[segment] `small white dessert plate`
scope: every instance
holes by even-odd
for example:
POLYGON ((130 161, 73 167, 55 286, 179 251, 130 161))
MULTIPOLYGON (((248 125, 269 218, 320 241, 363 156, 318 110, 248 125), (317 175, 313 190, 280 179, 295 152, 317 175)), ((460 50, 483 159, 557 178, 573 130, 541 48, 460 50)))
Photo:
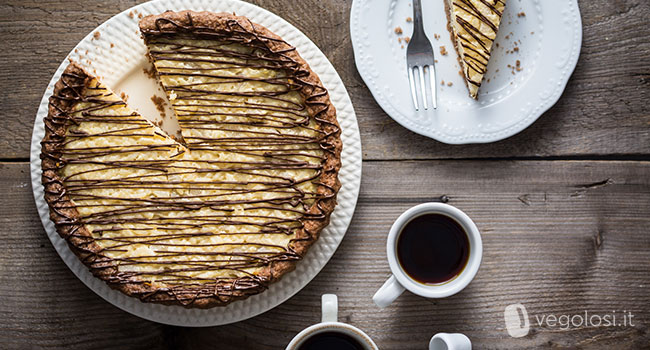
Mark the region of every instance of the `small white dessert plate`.
POLYGON ((362 78, 383 110, 401 125, 419 134, 450 144, 483 143, 498 141, 514 135, 530 125, 559 99, 578 61, 582 37, 581 20, 577 0, 508 0, 483 83, 477 101, 471 98, 461 76, 457 56, 447 28, 447 19, 442 0, 422 1, 425 30, 434 47, 437 73, 438 108, 418 111, 414 108, 410 94, 406 66, 406 38, 411 35, 414 26, 406 19, 413 16, 411 0, 354 0, 351 9, 350 29, 356 64, 362 78), (401 28, 402 35, 396 34, 396 28, 401 28), (441 54, 442 47, 448 52, 445 56, 441 54))
POLYGON ((336 71, 318 47, 296 28, 278 16, 257 6, 238 0, 157 0, 144 3, 126 10, 103 23, 84 38, 67 57, 55 73, 43 96, 35 121, 30 155, 32 186, 37 208, 46 232, 57 252, 72 271, 84 284, 107 301, 123 310, 149 320, 177 326, 214 326, 236 322, 250 318, 269 310, 287 300, 309 283, 328 262, 346 233, 356 205, 361 177, 361 141, 355 113, 345 87, 336 71), (339 173, 339 178, 342 185, 337 197, 337 206, 331 215, 330 223, 321 233, 320 237, 293 271, 287 274, 278 282, 270 285, 267 291, 222 307, 207 309, 187 309, 180 306, 169 306, 141 302, 109 287, 101 280, 94 277, 69 248, 65 240, 60 237, 49 217, 49 210, 45 200, 41 181, 40 142, 44 135, 43 117, 47 115, 48 101, 54 86, 71 59, 81 64, 88 71, 97 75, 101 81, 118 93, 125 92, 129 97, 127 102, 142 112, 147 110, 146 102, 157 88, 142 70, 149 65, 145 55, 146 49, 138 28, 139 17, 171 10, 178 11, 187 9, 197 11, 234 12, 266 27, 297 48, 298 52, 318 75, 329 92, 331 100, 337 111, 337 116, 342 132, 342 167, 339 173))

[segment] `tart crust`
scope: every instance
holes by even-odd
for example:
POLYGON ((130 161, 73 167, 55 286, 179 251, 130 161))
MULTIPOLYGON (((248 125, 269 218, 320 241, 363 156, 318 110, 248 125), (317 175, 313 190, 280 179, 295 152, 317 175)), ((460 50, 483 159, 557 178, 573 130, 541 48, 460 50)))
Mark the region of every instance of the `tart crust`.
MULTIPOLYGON (((66 134, 69 124, 64 117, 73 111, 78 96, 83 96, 84 91, 93 78, 77 65, 71 62, 55 86, 45 123, 45 136, 42 142, 42 180, 45 190, 45 199, 50 209, 50 216, 59 234, 66 240, 73 251, 95 276, 105 281, 110 286, 130 296, 137 297, 142 301, 202 308, 226 305, 230 303, 264 291, 270 283, 277 281, 281 276, 295 268, 296 260, 286 260, 272 261, 256 273, 258 283, 247 282, 241 285, 226 281, 204 284, 199 287, 179 293, 170 288, 159 288, 147 283, 134 283, 121 279, 115 262, 101 253, 102 249, 96 242, 84 225, 78 222, 80 216, 67 194, 60 171, 65 165, 57 161, 65 142, 66 134)), ((330 102, 328 93, 317 76, 299 55, 293 47, 261 25, 255 24, 245 17, 224 13, 182 11, 144 17, 139 24, 145 38, 158 32, 172 34, 180 31, 197 35, 213 32, 228 33, 247 36, 262 43, 272 52, 289 56, 309 73, 301 82, 300 92, 311 117, 317 116, 321 126, 328 136, 321 141, 321 147, 327 150, 317 191, 320 196, 306 213, 321 213, 321 219, 300 219, 303 227, 295 230, 295 237, 287 248, 301 258, 318 238, 321 231, 329 222, 329 217, 336 204, 336 194, 340 187, 338 172, 341 166, 340 155, 342 146, 335 108, 330 102)))

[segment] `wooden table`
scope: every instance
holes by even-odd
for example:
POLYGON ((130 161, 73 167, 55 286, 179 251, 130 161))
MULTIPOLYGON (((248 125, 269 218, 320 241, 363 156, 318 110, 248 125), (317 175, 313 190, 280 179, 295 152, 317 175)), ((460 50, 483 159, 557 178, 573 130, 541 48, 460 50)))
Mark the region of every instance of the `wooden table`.
POLYGON ((34 204, 29 174, 29 146, 33 122, 43 91, 58 65, 79 40, 104 20, 140 1, 106 1, 3 0, 0 4, 0 101, 4 132, 0 133, 0 181, 5 200, 0 216, 0 349, 56 348, 103 349, 282 349, 296 333, 319 319, 321 293, 338 293, 341 319, 365 330, 382 349, 425 349, 429 338, 436 332, 462 332, 470 336, 476 348, 507 349, 536 348, 650 348, 650 109, 650 4, 645 0, 580 0, 584 34, 580 61, 560 101, 528 129, 506 140, 492 144, 457 146, 446 145, 414 134, 397 124, 378 107, 356 71, 348 31, 351 0, 251 1, 285 18, 309 36, 332 61, 350 92, 359 119, 364 159, 361 191, 355 217, 338 251, 318 276, 296 296, 271 311, 241 323, 211 328, 172 327, 142 320, 110 305, 83 285, 62 262, 45 235, 34 204), (392 221, 406 208, 443 194, 475 220, 485 240, 483 263, 475 280, 463 292, 442 300, 429 300, 406 293, 383 311, 373 305, 370 297, 390 274, 385 255, 385 238, 392 221), (583 315, 599 314, 633 312, 633 326, 601 327, 562 327, 536 324, 541 316, 583 315), (509 337, 502 315, 507 304, 524 303, 530 316, 531 333, 522 338, 509 337))

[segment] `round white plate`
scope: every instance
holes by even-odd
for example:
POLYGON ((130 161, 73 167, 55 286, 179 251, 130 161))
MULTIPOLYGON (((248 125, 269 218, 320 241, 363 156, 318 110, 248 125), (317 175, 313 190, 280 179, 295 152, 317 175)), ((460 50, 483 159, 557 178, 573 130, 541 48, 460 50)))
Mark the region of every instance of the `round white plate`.
POLYGON ((338 74, 323 53, 299 30, 281 18, 259 7, 238 0, 157 0, 138 5, 111 18, 85 37, 70 54, 55 73, 42 99, 35 121, 31 147, 31 166, 32 186, 38 211, 46 231, 56 250, 75 275, 93 291, 112 304, 139 317, 166 324, 182 326, 211 326, 232 323, 253 317, 277 306, 298 292, 314 278, 334 254, 348 227, 356 205, 361 177, 361 142, 356 118, 349 96, 338 74), (70 250, 65 242, 58 234, 49 217, 48 207, 44 199, 41 181, 40 142, 44 134, 43 117, 47 114, 48 100, 52 93, 54 84, 58 81, 70 58, 78 62, 101 78, 103 82, 116 91, 125 90, 130 97, 129 103, 137 104, 133 96, 139 84, 132 81, 142 79, 144 85, 147 79, 141 69, 148 63, 144 55, 146 50, 138 29, 138 15, 156 14, 169 10, 179 11, 185 9, 223 12, 234 12, 266 27, 296 47, 301 55, 318 75, 329 92, 331 100, 337 110, 337 115, 342 131, 342 166, 339 176, 342 186, 337 197, 338 205, 332 214, 329 226, 323 230, 319 239, 310 249, 303 260, 297 264, 296 270, 287 274, 278 282, 271 285, 267 291, 226 306, 203 310, 144 303, 112 289, 102 281, 94 277, 70 250))
POLYGON ((507 0, 496 42, 477 101, 471 98, 461 76, 457 56, 449 34, 443 0, 425 0, 422 5, 425 30, 434 48, 437 74, 438 109, 415 111, 410 94, 406 66, 406 43, 397 41, 411 35, 414 26, 405 20, 413 15, 410 0, 354 0, 351 9, 350 29, 356 64, 362 78, 383 110, 401 125, 419 134, 450 144, 481 143, 498 141, 518 133, 530 125, 559 99, 578 60, 582 36, 581 20, 577 0, 507 0), (402 36, 395 33, 396 27, 402 28, 402 36), (440 49, 444 45, 448 55, 442 55, 440 49), (520 71, 516 69, 516 60, 520 61, 520 71))

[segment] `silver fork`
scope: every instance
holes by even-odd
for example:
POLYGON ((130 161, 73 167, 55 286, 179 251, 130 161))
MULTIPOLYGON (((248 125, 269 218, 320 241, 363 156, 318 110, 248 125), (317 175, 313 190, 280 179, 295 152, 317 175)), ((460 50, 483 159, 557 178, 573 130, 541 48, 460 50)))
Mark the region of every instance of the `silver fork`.
POLYGON ((414 74, 417 72, 424 109, 428 110, 428 95, 426 91, 425 76, 428 78, 432 97, 432 105, 435 110, 437 106, 436 79, 435 71, 434 54, 430 41, 424 31, 422 19, 421 0, 413 0, 413 10, 414 14, 413 19, 414 28, 413 33, 407 47, 407 67, 411 93, 415 109, 418 111, 419 107, 416 85, 418 85, 414 74))

